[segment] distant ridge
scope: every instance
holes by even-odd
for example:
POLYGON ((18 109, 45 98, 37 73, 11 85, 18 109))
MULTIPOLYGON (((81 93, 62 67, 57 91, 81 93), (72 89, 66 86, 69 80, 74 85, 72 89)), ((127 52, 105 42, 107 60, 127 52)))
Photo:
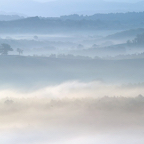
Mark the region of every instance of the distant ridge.
POLYGON ((139 20, 144 19, 144 11, 142 12, 134 12, 118 13, 97 13, 93 15, 87 16, 86 14, 85 16, 83 15, 74 14, 70 15, 64 15, 59 18, 65 20, 66 20, 70 19, 68 20, 84 20, 82 19, 89 20, 111 20, 126 21, 131 20, 131 21, 135 20, 139 20))
POLYGON ((21 19, 25 19, 24 18, 23 16, 15 15, 8 15, 0 14, 0 21, 9 21, 21 19))
POLYGON ((144 33, 144 28, 140 28, 136 29, 132 29, 120 32, 114 33, 116 34, 109 35, 105 38, 112 39, 119 39, 123 38, 124 39, 128 37, 135 37, 139 34, 140 34, 144 33))
MULTIPOLYGON (((131 12, 127 13, 119 13, 101 14, 97 14, 90 16, 80 16, 76 14, 67 16, 55 17, 37 17, 39 16, 33 17, 24 18, 22 17, 16 17, 18 18, 10 21, 0 21, 0 29, 1 33, 5 32, 12 33, 51 33, 59 32, 76 31, 84 31, 103 30, 123 30, 133 29, 144 28, 144 12, 131 12)), ((136 32, 132 32, 131 30, 131 34, 136 32)), ((126 32, 126 33, 130 33, 130 32, 126 32)))

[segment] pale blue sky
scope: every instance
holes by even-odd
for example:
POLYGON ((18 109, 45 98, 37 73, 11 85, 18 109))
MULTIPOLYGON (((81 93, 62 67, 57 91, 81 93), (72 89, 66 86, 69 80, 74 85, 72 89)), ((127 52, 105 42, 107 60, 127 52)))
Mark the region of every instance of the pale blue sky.
POLYGON ((16 13, 25 15, 30 16, 37 16, 35 15, 48 17, 51 16, 56 16, 73 14, 78 13, 76 14, 91 15, 96 13, 100 13, 119 12, 138 11, 144 11, 144 1, 136 0, 103 0, 105 1, 99 0, 54 0, 1 0, 0 5, 0 10, 1 12, 12 13, 16 13))

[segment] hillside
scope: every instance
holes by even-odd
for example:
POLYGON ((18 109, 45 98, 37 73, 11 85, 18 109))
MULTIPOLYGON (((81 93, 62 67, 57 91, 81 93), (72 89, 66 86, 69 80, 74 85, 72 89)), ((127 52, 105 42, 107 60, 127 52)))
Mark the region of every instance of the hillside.
POLYGON ((109 35, 105 38, 112 39, 119 39, 132 38, 136 37, 139 33, 140 34, 144 33, 144 28, 140 28, 136 29, 132 29, 120 32, 115 33, 115 34, 109 35))
POLYGON ((144 17, 144 13, 119 13, 115 14, 98 14, 91 16, 81 16, 75 15, 69 16, 65 16, 54 18, 35 17, 31 17, 23 19, 16 20, 10 21, 0 21, 0 29, 1 33, 56 33, 61 32, 80 31, 88 31, 107 30, 121 30, 138 28, 143 26, 144 21, 142 17, 144 17))
POLYGON ((0 66, 1 68, 0 75, 2 75, 0 84, 4 84, 15 85, 24 87, 35 85, 40 83, 40 84, 44 85, 65 82, 65 81, 76 80, 88 82, 88 81, 99 80, 105 82, 111 82, 109 83, 118 82, 124 82, 128 83, 131 82, 135 83, 144 81, 140 78, 143 76, 144 70, 144 59, 140 59, 118 60, 107 60, 85 59, 69 59, 59 58, 37 57, 32 57, 12 56, 0 56, 0 66))

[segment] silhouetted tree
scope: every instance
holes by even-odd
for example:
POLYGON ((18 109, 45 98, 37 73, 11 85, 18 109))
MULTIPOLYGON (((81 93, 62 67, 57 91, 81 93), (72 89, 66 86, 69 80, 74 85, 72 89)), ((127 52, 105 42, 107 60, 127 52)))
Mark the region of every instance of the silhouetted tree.
POLYGON ((13 50, 9 44, 3 43, 2 45, 1 43, 0 49, 0 53, 3 55, 7 55, 8 53, 8 51, 13 51, 13 50))
POLYGON ((23 54, 23 50, 19 48, 17 48, 17 52, 20 54, 18 55, 23 54))

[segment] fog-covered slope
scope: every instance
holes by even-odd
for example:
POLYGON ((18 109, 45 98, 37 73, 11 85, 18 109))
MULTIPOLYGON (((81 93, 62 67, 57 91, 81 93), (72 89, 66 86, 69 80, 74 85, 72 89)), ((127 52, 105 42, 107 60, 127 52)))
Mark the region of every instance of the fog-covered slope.
POLYGON ((1 56, 0 59, 0 66, 1 68, 0 75, 2 75, 1 80, 1 85, 2 83, 9 84, 18 84, 18 86, 23 85, 21 86, 27 87, 29 84, 34 85, 41 83, 46 84, 55 83, 59 83, 72 80, 89 81, 98 80, 111 83, 127 83, 131 82, 135 83, 142 82, 144 81, 140 78, 143 76, 144 70, 143 66, 144 62, 144 59, 140 59, 120 60, 109 60, 77 59, 52 58, 42 57, 31 57, 11 56, 1 56))

